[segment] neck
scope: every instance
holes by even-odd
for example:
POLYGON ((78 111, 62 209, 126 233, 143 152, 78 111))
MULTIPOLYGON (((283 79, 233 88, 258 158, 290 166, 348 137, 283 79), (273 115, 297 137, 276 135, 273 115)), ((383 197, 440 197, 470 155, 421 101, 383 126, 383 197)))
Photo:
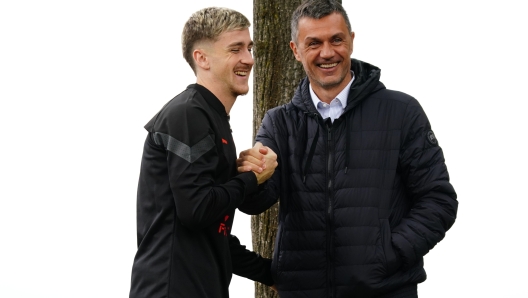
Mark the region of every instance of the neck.
POLYGON ((230 94, 226 94, 222 90, 222 88, 220 88, 215 84, 207 84, 208 81, 197 78, 197 79, 196 83, 205 87, 206 88, 217 97, 222 104, 223 104, 227 114, 229 115, 230 111, 234 104, 236 99, 236 97, 230 94))
POLYGON ((340 90, 337 91, 333 90, 329 90, 322 88, 314 88, 314 85, 312 85, 313 90, 314 92, 321 101, 325 103, 330 104, 332 100, 336 98, 336 97, 340 92, 340 90))

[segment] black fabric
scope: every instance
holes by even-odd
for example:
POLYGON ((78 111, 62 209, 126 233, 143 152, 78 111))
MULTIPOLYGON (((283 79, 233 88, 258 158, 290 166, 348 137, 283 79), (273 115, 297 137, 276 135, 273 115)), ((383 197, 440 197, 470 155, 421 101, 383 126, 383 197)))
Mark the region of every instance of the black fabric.
POLYGON ((270 285, 273 284, 270 272, 270 261, 246 249, 231 232, 236 207, 252 202, 244 200, 244 196, 254 193, 258 188, 256 177, 253 172, 237 174, 236 165, 236 150, 224 106, 214 95, 202 86, 194 84, 166 104, 161 110, 145 127, 148 132, 143 151, 137 197, 137 228, 138 250, 133 263, 130 298, 147 297, 151 298, 160 297, 228 297, 228 287, 233 273, 270 285))
POLYGON ((418 296, 417 288, 417 284, 412 284, 409 286, 405 286, 389 293, 374 297, 377 298, 417 298, 418 296))
POLYGON ((343 114, 331 124, 320 117, 310 97, 308 79, 303 79, 291 102, 267 112, 255 140, 271 148, 277 153, 279 166, 272 177, 258 193, 259 200, 240 209, 250 214, 258 214, 280 198, 279 225, 272 265, 272 270, 281 298, 302 297, 416 297, 404 290, 426 280, 426 275, 423 266, 423 256, 439 242, 455 221, 458 204, 455 191, 449 181, 449 177, 441 148, 426 139, 431 127, 426 115, 417 101, 407 94, 386 89, 380 81, 380 69, 372 65, 353 59, 352 66, 356 78, 350 90, 346 108, 343 114))

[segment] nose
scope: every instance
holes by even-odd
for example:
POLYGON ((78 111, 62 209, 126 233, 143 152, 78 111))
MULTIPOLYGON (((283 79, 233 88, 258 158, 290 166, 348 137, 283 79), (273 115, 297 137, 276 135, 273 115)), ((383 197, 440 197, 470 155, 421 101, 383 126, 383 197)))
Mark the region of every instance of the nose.
POLYGON ((251 54, 250 50, 246 50, 243 56, 242 57, 241 61, 244 65, 245 64, 252 66, 254 65, 254 59, 252 53, 251 54))
POLYGON ((330 58, 334 56, 334 51, 332 46, 330 43, 324 42, 322 45, 320 53, 320 56, 323 58, 330 58))

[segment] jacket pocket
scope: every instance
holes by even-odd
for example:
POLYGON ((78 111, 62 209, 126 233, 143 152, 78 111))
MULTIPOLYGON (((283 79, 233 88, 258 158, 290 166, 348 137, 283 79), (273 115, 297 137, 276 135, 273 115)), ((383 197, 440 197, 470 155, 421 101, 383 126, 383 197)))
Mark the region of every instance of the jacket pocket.
POLYGON ((381 233, 382 243, 384 254, 384 265, 386 273, 386 276, 389 276, 396 272, 400 267, 402 263, 401 259, 397 253, 394 249, 392 245, 392 239, 390 227, 388 219, 381 219, 381 233))

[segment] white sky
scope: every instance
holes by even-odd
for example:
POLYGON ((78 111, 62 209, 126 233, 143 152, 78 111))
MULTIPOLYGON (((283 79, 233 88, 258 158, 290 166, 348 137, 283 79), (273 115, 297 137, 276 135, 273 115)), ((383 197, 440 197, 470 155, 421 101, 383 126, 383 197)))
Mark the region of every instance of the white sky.
MULTIPOLYGON (((146 133, 143 126, 165 103, 196 79, 182 57, 179 40, 183 24, 192 12, 207 6, 229 6, 252 18, 252 1, 221 0, 180 2, 174 1, 52 1, 1 1, 0 9, 0 124, 3 140, 0 149, 0 297, 12 298, 23 297, 128 297, 131 266, 136 249, 135 200, 142 146, 146 133)), ((518 1, 443 1, 433 5, 422 1, 343 1, 356 35, 353 57, 382 68, 381 80, 388 88, 406 92, 419 100, 427 113, 444 152, 449 171, 460 201, 458 220, 442 242, 425 257, 428 280, 419 286, 420 297, 527 297, 528 291, 524 285, 527 265, 525 220, 526 208, 526 132, 524 72, 527 67, 526 16, 518 1)), ((252 93, 238 99, 232 111, 232 122, 237 149, 251 147, 252 93)), ((251 247, 249 217, 238 212, 233 230, 243 243, 251 247)), ((253 282, 235 276, 231 285, 231 297, 253 297, 253 282)))

